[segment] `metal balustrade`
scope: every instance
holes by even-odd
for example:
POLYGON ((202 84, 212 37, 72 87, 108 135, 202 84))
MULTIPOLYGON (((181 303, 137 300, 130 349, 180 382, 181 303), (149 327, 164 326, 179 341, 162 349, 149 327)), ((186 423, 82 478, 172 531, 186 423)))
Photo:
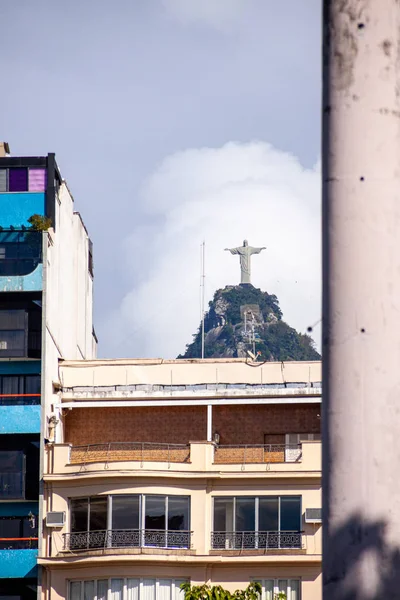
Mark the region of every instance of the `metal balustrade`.
POLYGON ((15 537, 11 538, 6 538, 0 537, 0 550, 32 549, 38 549, 38 537, 27 537, 21 538, 15 537))
POLYGON ((75 464, 97 462, 135 461, 146 462, 155 462, 182 463, 189 462, 190 458, 190 444, 184 444, 154 443, 146 442, 112 442, 100 444, 92 444, 81 446, 72 446, 70 454, 70 464, 75 464))
POLYGON ((258 549, 262 550, 269 549, 275 550, 280 549, 302 549, 302 532, 296 531, 242 531, 240 532, 212 532, 211 537, 211 548, 214 550, 249 550, 258 549))
POLYGON ((171 549, 190 549, 192 532, 179 530, 158 530, 125 529, 121 530, 105 530, 85 532, 76 532, 63 534, 64 543, 63 550, 66 551, 121 548, 132 548, 147 547, 171 549))
POLYGON ((266 444, 264 445, 221 445, 216 447, 214 453, 214 464, 245 464, 280 463, 301 462, 302 456, 302 444, 266 444))

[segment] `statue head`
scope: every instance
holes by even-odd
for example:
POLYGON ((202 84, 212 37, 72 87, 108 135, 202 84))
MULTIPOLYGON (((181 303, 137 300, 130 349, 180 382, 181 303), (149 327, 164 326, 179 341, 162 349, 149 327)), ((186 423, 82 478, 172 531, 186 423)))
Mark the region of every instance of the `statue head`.
POLYGON ((248 241, 245 239, 243 242, 244 247, 245 246, 248 246, 248 241))

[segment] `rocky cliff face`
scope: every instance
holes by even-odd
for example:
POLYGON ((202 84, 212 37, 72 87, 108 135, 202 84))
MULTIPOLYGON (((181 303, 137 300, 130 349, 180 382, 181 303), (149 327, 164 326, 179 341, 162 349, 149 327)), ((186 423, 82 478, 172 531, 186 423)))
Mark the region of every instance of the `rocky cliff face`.
MULTIPOLYGON (((282 320, 282 315, 276 296, 263 292, 249 284, 234 286, 228 286, 215 292, 214 298, 209 304, 209 309, 205 317, 205 358, 242 357, 249 357, 249 352, 256 355, 259 360, 277 361, 286 360, 320 360, 320 354, 315 350, 314 343, 310 336, 299 333, 282 320)), ((198 331, 194 336, 193 342, 186 347, 186 352, 177 358, 201 358, 201 325, 198 331)))

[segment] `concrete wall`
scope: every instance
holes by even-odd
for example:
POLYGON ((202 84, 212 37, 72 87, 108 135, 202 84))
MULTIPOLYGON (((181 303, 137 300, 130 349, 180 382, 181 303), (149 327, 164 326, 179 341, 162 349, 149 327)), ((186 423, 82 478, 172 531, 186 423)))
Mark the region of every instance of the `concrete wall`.
POLYGON ((93 279, 88 270, 89 237, 79 214, 74 212, 74 202, 66 184, 62 183, 59 189, 58 200, 56 198, 56 215, 57 229, 55 233, 51 228, 45 235, 44 270, 44 292, 43 305, 44 309, 43 354, 44 375, 43 379, 45 408, 46 415, 53 411, 51 405, 56 403, 58 398, 53 392, 53 383, 59 380, 58 359, 93 359, 95 349, 92 338, 93 279))

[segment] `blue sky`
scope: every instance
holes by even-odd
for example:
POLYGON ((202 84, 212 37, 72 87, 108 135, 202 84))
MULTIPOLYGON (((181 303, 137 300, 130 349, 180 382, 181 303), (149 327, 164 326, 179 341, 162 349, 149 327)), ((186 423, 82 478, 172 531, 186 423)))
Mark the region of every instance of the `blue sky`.
POLYGON ((95 245, 95 324, 100 338, 100 356, 174 356, 183 350, 199 322, 199 247, 203 237, 206 241, 206 291, 209 299, 216 287, 238 283, 239 270, 234 258, 223 252, 223 247, 239 245, 245 237, 254 245, 267 246, 267 251, 254 259, 254 284, 279 297, 287 322, 301 330, 320 317, 319 153, 320 149, 320 2, 316 0, 129 0, 71 0, 67 3, 50 0, 21 0, 0 5, 3 87, 0 104, 2 138, 10 143, 12 155, 36 155, 54 151, 62 173, 66 178, 95 245))

